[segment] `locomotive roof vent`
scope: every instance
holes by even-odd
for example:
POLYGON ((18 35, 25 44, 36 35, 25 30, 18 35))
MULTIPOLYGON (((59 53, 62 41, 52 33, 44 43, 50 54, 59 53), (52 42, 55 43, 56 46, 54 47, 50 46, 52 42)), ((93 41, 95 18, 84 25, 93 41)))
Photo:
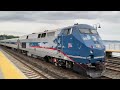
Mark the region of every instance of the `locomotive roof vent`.
POLYGON ((78 25, 78 23, 73 24, 76 25, 78 25))

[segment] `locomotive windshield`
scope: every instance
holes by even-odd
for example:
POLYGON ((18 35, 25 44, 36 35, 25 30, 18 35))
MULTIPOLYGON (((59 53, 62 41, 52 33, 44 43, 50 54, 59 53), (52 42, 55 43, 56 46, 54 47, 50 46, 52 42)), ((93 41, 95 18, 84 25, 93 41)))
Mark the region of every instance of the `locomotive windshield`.
POLYGON ((83 34, 90 34, 91 33, 89 29, 80 29, 80 32, 83 34))
POLYGON ((92 34, 98 34, 97 30, 90 30, 92 34))
POLYGON ((80 29, 80 33, 83 34, 98 34, 97 30, 84 29, 80 29))

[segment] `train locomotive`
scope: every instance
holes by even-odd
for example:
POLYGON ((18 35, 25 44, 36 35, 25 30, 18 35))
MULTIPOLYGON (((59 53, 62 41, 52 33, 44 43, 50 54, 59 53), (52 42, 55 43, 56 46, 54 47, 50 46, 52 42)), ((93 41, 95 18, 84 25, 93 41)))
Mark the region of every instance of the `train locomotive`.
POLYGON ((100 77, 103 73, 105 70, 105 58, 106 54, 105 51, 105 47, 96 29, 96 28, 93 27, 87 24, 74 24, 74 25, 66 27, 60 29, 52 30, 46 30, 43 32, 38 33, 34 33, 27 35, 22 36, 18 38, 10 39, 0 40, 0 45, 1 45, 12 48, 13 49, 29 56, 36 57, 40 57, 45 59, 45 60, 54 64, 57 66, 68 68, 80 73, 82 72, 83 73, 93 78, 96 77, 100 77))

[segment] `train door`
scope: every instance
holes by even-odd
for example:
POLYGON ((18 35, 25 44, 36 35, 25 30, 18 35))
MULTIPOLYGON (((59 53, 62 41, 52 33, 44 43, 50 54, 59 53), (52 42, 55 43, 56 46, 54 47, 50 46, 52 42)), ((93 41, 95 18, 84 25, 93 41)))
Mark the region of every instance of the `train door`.
POLYGON ((22 48, 26 48, 26 42, 22 42, 22 48))
POLYGON ((72 32, 72 28, 68 28, 61 31, 63 32, 58 36, 58 40, 56 41, 58 41, 57 45, 57 49, 63 51, 64 48, 65 50, 68 46, 68 48, 72 46, 71 44, 72 42, 71 36, 72 32))
POLYGON ((20 47, 20 40, 18 38, 17 43, 17 49, 21 48, 20 47))

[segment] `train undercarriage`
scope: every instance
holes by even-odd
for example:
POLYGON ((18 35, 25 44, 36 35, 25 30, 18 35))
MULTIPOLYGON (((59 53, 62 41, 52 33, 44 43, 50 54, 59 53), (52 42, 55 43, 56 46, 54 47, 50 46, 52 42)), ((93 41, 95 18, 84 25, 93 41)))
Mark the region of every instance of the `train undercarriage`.
POLYGON ((85 65, 86 64, 81 64, 69 61, 65 60, 58 59, 53 57, 45 57, 44 59, 49 62, 53 63, 55 66, 60 67, 61 67, 73 70, 74 71, 83 75, 88 76, 92 78, 94 78, 101 77, 103 74, 105 70, 105 63, 104 62, 100 62, 95 64, 96 63, 85 65))

